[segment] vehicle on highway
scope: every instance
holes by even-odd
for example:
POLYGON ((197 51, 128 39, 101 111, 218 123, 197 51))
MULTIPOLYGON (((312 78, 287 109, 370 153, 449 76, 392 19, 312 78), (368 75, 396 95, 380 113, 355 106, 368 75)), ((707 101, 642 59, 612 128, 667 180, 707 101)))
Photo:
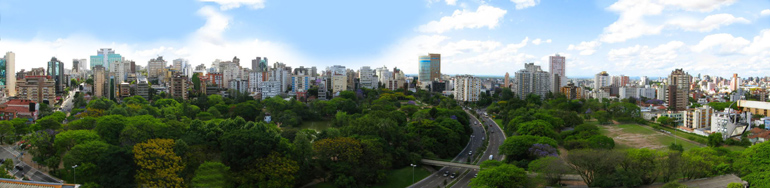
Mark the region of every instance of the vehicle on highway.
POLYGON ((475 176, 472 177, 476 178, 478 174, 477 173, 473 175, 475 176))
POLYGON ((444 174, 443 176, 446 177, 450 174, 449 173, 447 169, 446 171, 445 169, 444 174))
POLYGON ((472 151, 469 151, 468 155, 472 155, 472 151))
POLYGON ((456 177, 456 173, 452 173, 450 177, 452 179, 454 179, 456 177))
POLYGON ((490 155, 489 158, 489 160, 493 160, 493 155, 490 155))

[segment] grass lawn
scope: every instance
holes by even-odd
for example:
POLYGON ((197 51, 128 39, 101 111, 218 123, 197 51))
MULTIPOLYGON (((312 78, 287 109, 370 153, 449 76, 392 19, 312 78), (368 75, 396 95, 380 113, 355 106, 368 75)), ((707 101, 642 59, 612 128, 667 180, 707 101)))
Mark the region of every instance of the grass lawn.
POLYGON ((614 139, 616 144, 616 149, 639 148, 648 148, 665 150, 670 144, 675 142, 682 145, 685 150, 700 147, 696 144, 679 139, 675 139, 670 135, 658 132, 644 126, 632 124, 623 124, 619 125, 612 125, 600 126, 600 133, 614 139))
POLYGON ((321 120, 323 121, 305 121, 300 125, 299 129, 312 129, 318 131, 320 131, 330 127, 332 127, 332 122, 331 120, 325 121, 321 120))
POLYGON ((746 149, 746 147, 740 146, 724 146, 728 149, 732 151, 736 151, 741 152, 746 149))
POLYGON ((494 119, 494 120, 499 126, 503 126, 502 119, 494 119))
MULTIPOLYGON (((372 188, 400 188, 407 187, 412 184, 413 179, 412 174, 412 167, 405 167, 405 168, 393 170, 387 173, 387 176, 384 184, 372 186, 372 188)), ((414 168, 414 182, 418 181, 430 175, 429 171, 422 168, 414 168)), ((313 188, 332 188, 336 187, 330 182, 325 182, 314 185, 313 188)))

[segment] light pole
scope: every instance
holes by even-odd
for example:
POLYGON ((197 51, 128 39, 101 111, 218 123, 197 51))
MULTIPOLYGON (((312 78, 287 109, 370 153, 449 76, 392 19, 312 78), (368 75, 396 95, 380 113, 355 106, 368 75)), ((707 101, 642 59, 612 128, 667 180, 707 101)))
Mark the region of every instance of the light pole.
POLYGON ((78 167, 78 165, 74 165, 73 167, 72 165, 73 171, 73 181, 76 185, 76 167, 78 167))
POLYGON ((410 164, 411 167, 413 167, 413 185, 415 180, 414 175, 414 168, 418 165, 410 164))

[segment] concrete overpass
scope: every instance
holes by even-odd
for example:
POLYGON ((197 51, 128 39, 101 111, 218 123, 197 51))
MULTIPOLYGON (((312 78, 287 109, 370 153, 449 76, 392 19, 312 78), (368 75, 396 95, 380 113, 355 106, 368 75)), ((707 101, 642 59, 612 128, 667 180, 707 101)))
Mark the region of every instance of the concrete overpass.
MULTIPOLYGON (((419 161, 423 164, 428 165, 438 166, 449 167, 463 168, 472 169, 476 171, 480 170, 480 166, 460 163, 449 162, 434 160, 426 159, 422 159, 419 161)), ((561 178, 562 180, 575 181, 583 181, 582 177, 580 175, 572 174, 564 174, 561 178)), ((536 177, 538 173, 527 172, 528 177, 536 177)))
POLYGON ((436 166, 451 167, 464 168, 478 170, 480 169, 480 166, 476 165, 467 164, 450 162, 441 161, 435 160, 425 159, 421 159, 420 163, 421 162, 423 164, 436 166))

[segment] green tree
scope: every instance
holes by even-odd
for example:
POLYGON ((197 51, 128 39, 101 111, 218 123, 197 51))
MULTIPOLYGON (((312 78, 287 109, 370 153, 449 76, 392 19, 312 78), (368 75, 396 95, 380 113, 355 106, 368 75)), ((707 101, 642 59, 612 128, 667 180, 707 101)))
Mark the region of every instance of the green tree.
POLYGON ((512 188, 525 187, 528 183, 528 179, 525 170, 516 166, 508 164, 502 164, 502 165, 481 170, 470 184, 470 186, 477 187, 489 187, 508 188, 512 188))
POLYGON ((708 136, 708 142, 707 142, 709 147, 718 147, 722 145, 723 141, 722 134, 718 132, 716 133, 712 133, 712 134, 708 136))
POLYGON ((58 151, 62 153, 69 150, 77 144, 91 141, 95 141, 100 139, 98 135, 95 131, 89 130, 70 130, 72 131, 67 131, 57 134, 54 140, 54 145, 58 151))
POLYGON ((591 148, 596 149, 613 149, 615 145, 614 141, 612 138, 602 135, 595 135, 593 136, 592 136, 587 139, 589 144, 591 148))
POLYGON ((137 144, 133 148, 135 162, 139 168, 135 177, 138 184, 149 187, 183 187, 184 180, 177 175, 185 168, 181 158, 174 153, 174 140, 170 139, 151 139, 146 142, 137 144))
POLYGON ((671 121, 670 123, 671 119, 667 116, 660 116, 662 117, 658 117, 656 121, 661 124, 664 125, 670 125, 671 121))
POLYGON ((520 136, 516 136, 508 137, 504 142, 499 148, 499 154, 506 156, 506 162, 510 163, 518 161, 523 161, 525 162, 519 165, 523 166, 527 166, 528 162, 537 158, 537 156, 532 154, 529 150, 535 144, 546 144, 551 146, 555 148, 558 147, 557 142, 551 138, 545 137, 536 136, 528 135, 524 135, 520 136))
POLYGON ((8 121, 0 121, 0 142, 6 142, 11 141, 13 140, 8 138, 10 137, 11 139, 15 134, 15 128, 12 122, 8 121))
POLYGON ((755 186, 770 185, 770 163, 770 142, 764 142, 750 147, 742 152, 740 156, 740 160, 736 160, 734 165, 740 173, 742 179, 748 182, 751 187, 755 186))
POLYGON ((260 187, 292 187, 294 184, 294 175, 298 172, 299 168, 296 161, 280 156, 277 152, 273 152, 266 157, 257 160, 255 169, 256 173, 256 178, 259 182, 260 187))
POLYGON ((545 157, 532 161, 528 166, 528 171, 533 172, 539 173, 537 177, 546 180, 547 185, 554 185, 558 184, 561 180, 561 176, 572 171, 563 160, 559 158, 555 157, 545 157))
POLYGON ((219 162, 211 162, 207 161, 199 166, 195 173, 195 177, 192 179, 191 184, 192 187, 200 187, 221 188, 228 187, 227 181, 228 177, 228 173, 230 168, 223 164, 219 162))
POLYGON ((578 173, 587 185, 594 186, 594 181, 605 177, 609 177, 614 173, 616 168, 622 159, 620 154, 612 150, 593 150, 590 149, 586 150, 572 150, 567 157, 566 161, 573 170, 578 173))
MULTIPOLYGON (((639 149, 632 149, 626 150, 625 156, 621 162, 620 165, 627 175, 632 176, 633 179, 641 180, 641 184, 650 184, 655 182, 659 176, 662 166, 661 162, 663 158, 664 153, 649 149, 645 148, 639 149)), ((638 185, 627 185, 630 186, 640 186, 638 185)))
POLYGON ((103 140, 110 144, 117 145, 119 144, 120 134, 123 129, 127 126, 128 122, 126 118, 122 116, 118 115, 109 115, 111 116, 106 116, 99 118, 96 125, 95 130, 103 140))
POLYGON ((595 111, 593 114, 593 115, 597 120, 600 124, 605 124, 609 123, 612 119, 612 116, 607 111, 601 110, 599 111, 595 111))
POLYGON ((520 125, 518 127, 517 133, 521 135, 528 135, 548 137, 554 139, 558 138, 558 134, 554 131, 550 123, 547 122, 543 120, 538 119, 533 121, 527 122, 520 125))

